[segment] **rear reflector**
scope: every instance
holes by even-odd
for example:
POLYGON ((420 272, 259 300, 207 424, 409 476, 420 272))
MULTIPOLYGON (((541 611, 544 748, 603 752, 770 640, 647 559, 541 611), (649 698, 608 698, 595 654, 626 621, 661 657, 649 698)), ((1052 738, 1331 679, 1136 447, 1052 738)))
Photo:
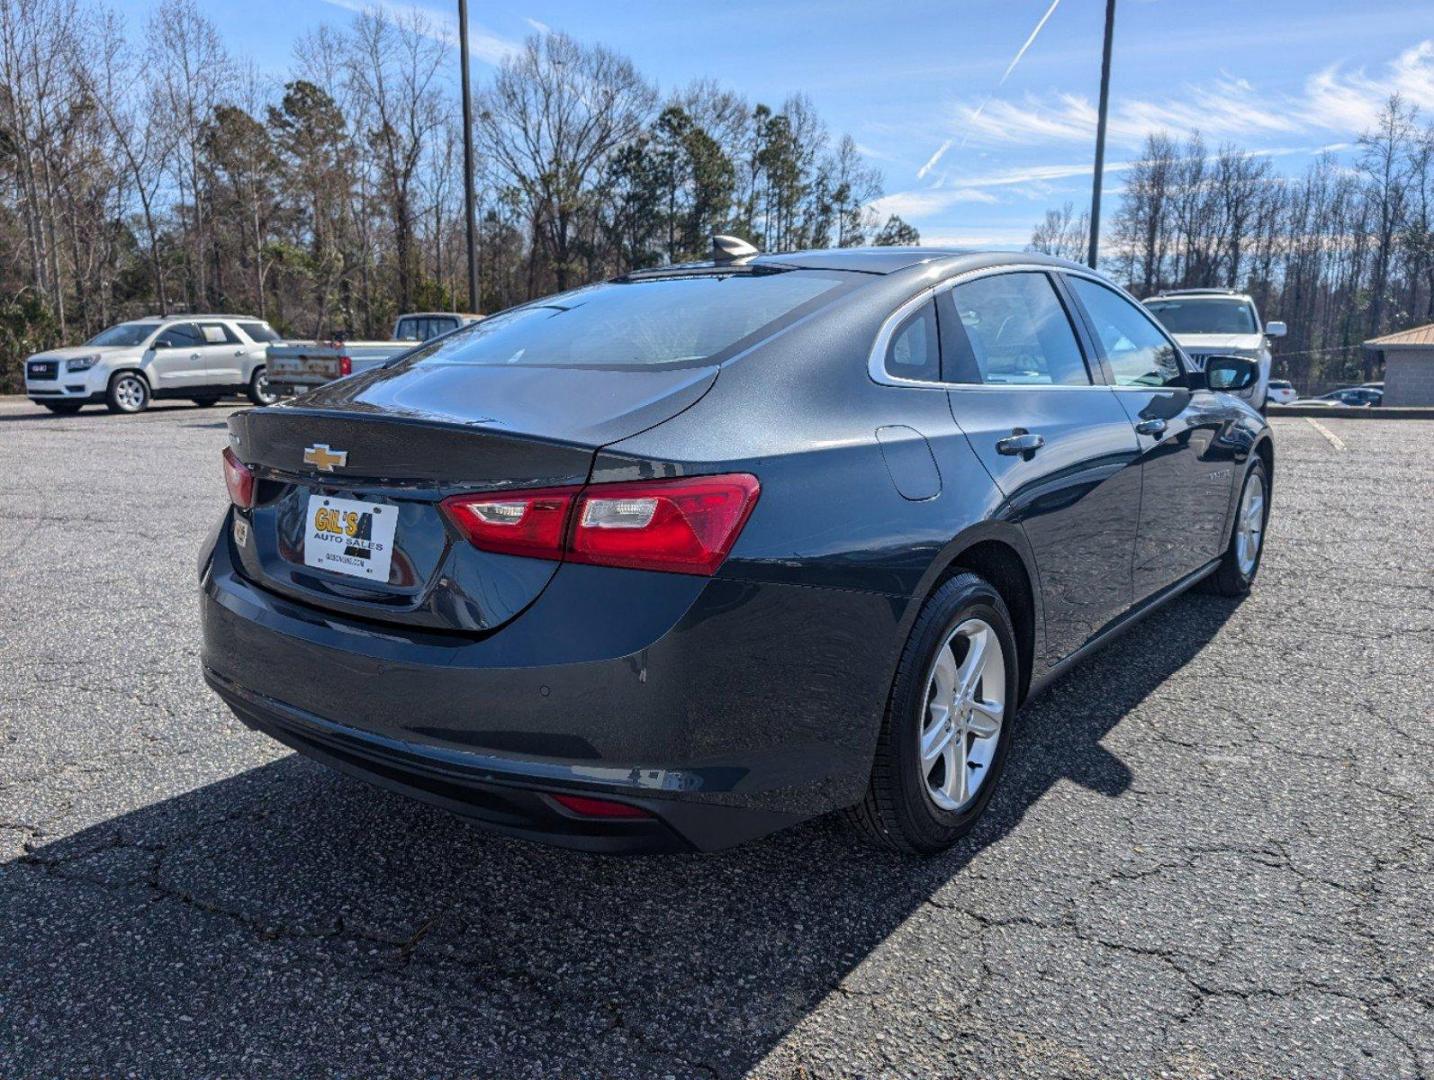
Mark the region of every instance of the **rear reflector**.
POLYGON ((550 798, 571 812, 586 817, 616 819, 648 818, 652 816, 649 812, 641 808, 627 804, 607 800, 567 794, 553 794, 550 798))
POLYGON ((342 354, 338 359, 339 365, 339 373, 341 377, 352 374, 352 361, 350 357, 342 354))
POLYGON ((243 508, 252 508, 254 501, 255 477, 252 471, 240 461, 230 448, 226 447, 222 452, 224 476, 230 499, 235 506, 243 508))
POLYGON ((481 495, 449 497, 440 505, 466 539, 484 551, 597 565, 711 576, 725 560, 756 503, 761 487, 756 478, 748 474, 719 475, 481 495))

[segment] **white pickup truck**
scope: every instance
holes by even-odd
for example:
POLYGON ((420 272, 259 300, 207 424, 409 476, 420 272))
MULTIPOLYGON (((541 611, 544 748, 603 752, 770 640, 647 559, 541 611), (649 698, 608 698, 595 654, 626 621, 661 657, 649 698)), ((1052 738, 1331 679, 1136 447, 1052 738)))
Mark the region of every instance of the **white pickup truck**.
POLYGON ((342 377, 378 366, 423 342, 479 321, 484 317, 473 313, 421 312, 401 315, 396 321, 392 341, 277 341, 267 346, 267 368, 269 389, 280 395, 297 394, 342 377))

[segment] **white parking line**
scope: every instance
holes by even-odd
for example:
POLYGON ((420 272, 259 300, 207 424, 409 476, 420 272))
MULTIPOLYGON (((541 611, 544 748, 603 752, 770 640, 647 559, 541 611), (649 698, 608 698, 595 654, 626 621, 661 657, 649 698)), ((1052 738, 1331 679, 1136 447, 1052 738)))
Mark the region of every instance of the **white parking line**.
POLYGON ((1305 417, 1308 423, 1338 450, 1343 451, 1347 449, 1345 443, 1335 434, 1315 419, 1311 417, 1305 417))

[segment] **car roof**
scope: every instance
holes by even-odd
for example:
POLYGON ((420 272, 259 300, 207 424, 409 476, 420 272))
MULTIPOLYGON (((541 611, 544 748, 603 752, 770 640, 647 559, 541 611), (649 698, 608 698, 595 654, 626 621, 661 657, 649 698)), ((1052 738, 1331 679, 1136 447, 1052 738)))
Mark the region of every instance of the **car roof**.
POLYGON ((417 317, 422 318, 442 317, 482 319, 482 315, 475 313, 440 311, 418 311, 402 313, 396 318, 400 319, 417 317))
POLYGON ((1234 300, 1253 300, 1249 294, 1226 288, 1192 288, 1188 289, 1161 290, 1154 296, 1146 298, 1144 302, 1169 298, 1194 297, 1222 298, 1234 300))
POLYGON ((852 271, 884 275, 938 262, 951 264, 950 269, 955 272, 987 266, 1013 263, 1046 265, 1071 269, 1088 270, 1084 265, 1038 253, 972 248, 911 246, 907 247, 859 247, 811 250, 777 254, 763 254, 750 258, 751 265, 852 271))
POLYGON ((266 323, 267 320, 251 315, 224 313, 179 313, 164 315, 148 315, 127 320, 124 323, 158 323, 177 321, 210 320, 229 320, 266 323))

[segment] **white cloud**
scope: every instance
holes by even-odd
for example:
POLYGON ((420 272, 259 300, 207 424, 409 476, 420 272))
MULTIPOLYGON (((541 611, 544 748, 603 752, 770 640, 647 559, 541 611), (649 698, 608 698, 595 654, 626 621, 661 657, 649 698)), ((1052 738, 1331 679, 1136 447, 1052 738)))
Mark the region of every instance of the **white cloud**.
MULTIPOLYGON (((1425 112, 1434 111, 1434 41, 1426 40, 1404 51, 1377 74, 1331 66, 1311 76, 1297 94, 1266 94, 1248 80, 1224 74, 1207 83, 1188 84, 1177 94, 1158 99, 1128 99, 1113 101, 1107 135, 1111 146, 1134 149, 1152 132, 1163 130, 1179 135, 1199 129, 1211 141, 1231 140, 1242 143, 1255 139, 1322 132, 1354 135, 1369 127, 1390 95, 1396 93, 1425 112)), ((957 104, 954 129, 985 145, 1087 144, 1095 137, 1096 105, 1082 94, 1055 94, 957 104)))
POLYGON ((974 203, 991 204, 999 201, 991 193, 972 188, 943 189, 934 188, 925 190, 900 192, 881 197, 871 204, 872 209, 883 218, 894 213, 906 219, 937 213, 961 203, 974 203))
POLYGON ((551 33, 551 27, 547 24, 535 18, 526 17, 524 21, 535 31, 543 36, 551 33))
MULTIPOLYGON (((368 0, 322 0, 331 6, 354 12, 381 10, 391 18, 409 21, 417 19, 424 25, 426 36, 450 43, 458 42, 458 28, 456 14, 445 9, 434 8, 422 4, 402 2, 372 2, 368 0)), ((469 41, 470 55, 476 60, 495 66, 521 49, 521 43, 501 36, 473 23, 470 18, 469 27, 469 41)))
POLYGON ((915 177, 919 180, 923 179, 938 163, 942 157, 952 145, 953 140, 948 138, 941 145, 931 156, 918 170, 915 177))

